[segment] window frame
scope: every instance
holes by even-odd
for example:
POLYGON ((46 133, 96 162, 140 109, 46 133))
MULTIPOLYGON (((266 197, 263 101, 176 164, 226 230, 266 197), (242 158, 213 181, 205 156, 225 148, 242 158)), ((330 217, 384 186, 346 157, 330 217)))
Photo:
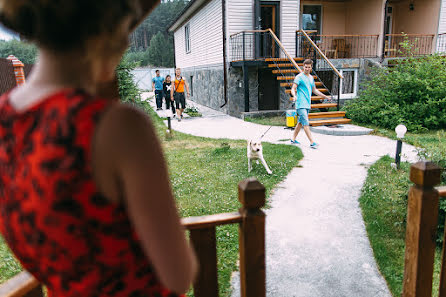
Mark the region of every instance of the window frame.
POLYGON ((341 79, 340 85, 341 95, 340 93, 341 99, 352 99, 357 97, 358 81, 358 69, 356 68, 348 68, 344 69, 340 69, 340 72, 343 76, 344 72, 354 72, 353 77, 353 93, 342 93, 343 86, 344 82, 344 79, 341 79))
POLYGON ((185 51, 187 54, 191 52, 191 48, 190 31, 190 23, 189 23, 184 26, 185 31, 185 51))

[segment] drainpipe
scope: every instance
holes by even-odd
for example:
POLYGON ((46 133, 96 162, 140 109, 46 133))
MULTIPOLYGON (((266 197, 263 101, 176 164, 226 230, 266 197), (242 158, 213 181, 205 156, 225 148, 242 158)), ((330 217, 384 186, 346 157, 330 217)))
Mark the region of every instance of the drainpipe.
POLYGON ((384 23, 383 33, 382 48, 380 63, 382 64, 385 58, 385 47, 386 33, 386 28, 388 24, 387 23, 387 16, 388 4, 388 0, 386 0, 385 5, 384 23))
POLYGON ((224 104, 219 107, 222 108, 228 103, 227 92, 227 70, 226 65, 227 61, 226 56, 226 41, 227 43, 226 36, 226 0, 222 0, 222 22, 223 42, 223 59, 224 89, 224 104))

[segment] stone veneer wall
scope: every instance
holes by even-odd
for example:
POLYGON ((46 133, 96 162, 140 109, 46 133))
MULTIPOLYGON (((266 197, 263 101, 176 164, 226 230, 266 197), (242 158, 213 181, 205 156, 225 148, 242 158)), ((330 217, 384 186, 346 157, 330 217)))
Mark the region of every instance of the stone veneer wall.
POLYGON ((191 88, 191 75, 193 78, 191 94, 190 99, 200 104, 223 112, 228 113, 228 105, 222 108, 220 108, 224 103, 224 85, 223 65, 215 65, 204 67, 200 67, 182 68, 182 74, 191 88))
MULTIPOLYGON (((230 67, 228 73, 228 102, 229 114, 237 117, 241 117, 241 113, 245 111, 244 86, 243 71, 242 67, 230 67)), ((258 71, 256 67, 249 67, 249 110, 252 111, 258 111, 258 71)))

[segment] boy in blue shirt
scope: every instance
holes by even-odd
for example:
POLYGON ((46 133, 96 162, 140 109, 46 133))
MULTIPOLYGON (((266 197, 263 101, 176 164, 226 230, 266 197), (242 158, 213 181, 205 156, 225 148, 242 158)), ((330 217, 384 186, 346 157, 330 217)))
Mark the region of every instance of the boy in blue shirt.
POLYGON ((309 126, 308 114, 311 108, 311 96, 314 92, 316 95, 324 97, 326 99, 330 98, 324 94, 316 89, 314 79, 311 73, 313 64, 313 60, 307 59, 303 62, 304 71, 296 76, 292 86, 291 93, 295 102, 298 116, 299 116, 298 123, 295 128, 292 139, 291 138, 291 143, 296 144, 300 143, 295 139, 303 126, 306 135, 310 142, 310 147, 316 149, 318 145, 313 139, 309 126))
POLYGON ((161 71, 157 70, 155 71, 156 75, 152 80, 152 90, 156 91, 155 92, 155 94, 157 110, 161 110, 162 109, 163 87, 164 77, 162 77, 160 76, 160 72, 161 71))

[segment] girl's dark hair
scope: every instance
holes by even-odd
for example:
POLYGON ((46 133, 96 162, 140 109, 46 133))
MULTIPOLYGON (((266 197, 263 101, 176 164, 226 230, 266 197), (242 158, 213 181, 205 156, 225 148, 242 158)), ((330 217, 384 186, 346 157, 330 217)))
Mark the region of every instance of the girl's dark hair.
POLYGON ((171 77, 172 76, 168 75, 166 77, 167 80, 167 77, 171 77))
MULTIPOLYGON (((34 41, 39 45, 50 49, 61 50, 82 47, 88 39, 100 36, 104 33, 113 33, 116 29, 116 25, 121 23, 126 16, 130 16, 134 17, 134 23, 139 21, 141 10, 138 6, 138 0, 0 0, 0 21, 7 27, 17 32, 24 38, 30 41, 34 41)), ((155 6, 158 1, 148 0, 155 6)))

